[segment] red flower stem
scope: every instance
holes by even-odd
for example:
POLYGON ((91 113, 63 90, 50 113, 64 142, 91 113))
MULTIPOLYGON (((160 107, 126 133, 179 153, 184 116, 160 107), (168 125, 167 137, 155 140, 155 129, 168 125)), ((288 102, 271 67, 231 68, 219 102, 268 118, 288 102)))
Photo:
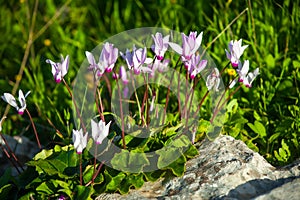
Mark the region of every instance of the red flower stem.
POLYGON ((97 91, 98 98, 96 98, 98 102, 99 99, 100 106, 99 104, 100 108, 100 112, 99 110, 100 114, 99 112, 102 121, 105 122, 105 119, 103 114, 104 110, 102 101, 101 96, 101 95, 98 89, 96 89, 97 91))
POLYGON ((210 121, 211 124, 214 120, 217 114, 229 99, 240 89, 242 85, 240 84, 226 99, 221 105, 218 109, 217 106, 212 117, 210 121))
MULTIPOLYGON (((15 167, 19 174, 21 174, 20 170, 18 168, 14 162, 12 161, 11 157, 5 148, 0 144, 1 147, 3 151, 13 166, 15 167)), ((24 171, 23 167, 22 170, 24 171)))
POLYGON ((63 82, 67 89, 69 93, 74 104, 75 109, 80 120, 82 128, 83 128, 85 134, 87 132, 86 129, 86 128, 83 121, 80 113, 75 100, 69 87, 64 78, 63 79, 62 78, 63 82))
POLYGON ((7 141, 1 132, 0 135, 6 146, 8 150, 14 159, 16 161, 23 171, 24 171, 24 169, 22 165, 19 161, 14 153, 10 147, 7 141))
POLYGON ((123 149, 126 149, 125 137, 124 126, 124 118, 123 113, 122 102, 122 98, 120 88, 118 79, 116 80, 117 82, 118 91, 120 106, 121 123, 122 139, 123 145, 123 149))
POLYGON ((27 108, 25 110, 29 117, 34 131, 37 142, 40 149, 42 149, 39 139, 38 134, 36 130, 36 128, 31 116, 30 113, 27 108))
MULTIPOLYGON (((169 83, 166 99, 166 103, 164 109, 163 117, 162 120, 162 124, 164 124, 165 120, 166 112, 169 100, 170 91, 170 87, 172 83, 174 75, 175 70, 174 70, 171 77, 170 84, 169 83)), ((176 63, 174 68, 176 69, 177 66, 180 60, 180 57, 179 57, 176 63)))
POLYGON ((145 117, 143 115, 144 109, 145 109, 145 113, 146 113, 146 109, 145 107, 146 103, 146 101, 148 98, 148 82, 146 80, 145 74, 143 74, 144 82, 146 86, 146 87, 145 91, 142 105, 141 110, 142 121, 142 125, 147 125, 147 118, 145 123, 144 119, 145 121, 145 117))
MULTIPOLYGON (((198 82, 198 79, 194 79, 193 84, 193 86, 189 92, 188 98, 191 94, 190 104, 189 107, 187 111, 186 124, 186 128, 188 124, 188 121, 190 113, 191 108, 194 95, 194 89, 198 82)), ((187 100, 186 99, 185 106, 189 106, 187 104, 187 100)))
POLYGON ((101 162, 101 163, 98 168, 97 171, 93 176, 91 181, 90 181, 85 185, 86 187, 93 183, 94 183, 94 181, 100 172, 101 169, 104 164, 105 161, 101 162))
POLYGON ((208 89, 206 93, 201 100, 201 102, 200 102, 196 111, 193 117, 194 119, 198 113, 199 112, 202 105, 204 101, 208 95, 209 94, 209 90, 208 89))

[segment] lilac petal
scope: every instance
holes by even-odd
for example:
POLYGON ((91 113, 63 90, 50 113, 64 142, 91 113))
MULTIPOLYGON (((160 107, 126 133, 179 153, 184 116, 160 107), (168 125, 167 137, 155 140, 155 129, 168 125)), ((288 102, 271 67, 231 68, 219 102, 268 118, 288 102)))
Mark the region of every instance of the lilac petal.
POLYGON ((177 53, 180 55, 182 55, 183 51, 182 47, 179 45, 175 43, 169 42, 169 46, 177 53))

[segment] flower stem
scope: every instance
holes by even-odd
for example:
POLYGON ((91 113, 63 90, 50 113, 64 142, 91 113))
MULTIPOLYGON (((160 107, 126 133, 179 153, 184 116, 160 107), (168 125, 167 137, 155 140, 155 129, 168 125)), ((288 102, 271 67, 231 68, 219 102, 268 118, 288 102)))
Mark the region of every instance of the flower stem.
POLYGON ((38 135, 36 129, 35 125, 33 121, 30 113, 27 108, 25 109, 29 117, 32 124, 32 125, 35 135, 38 145, 40 149, 42 148, 40 143, 38 135))
MULTIPOLYGON (((5 145, 10 153, 14 159, 16 161, 23 171, 24 171, 24 169, 22 165, 19 161, 14 153, 10 147, 7 141, 1 132, 0 135, 5 144, 5 145)), ((1 143, 0 145, 2 146, 1 143)))
POLYGON ((105 122, 105 119, 103 114, 104 108, 103 110, 103 105, 101 97, 101 95, 98 89, 96 88, 97 97, 96 95, 95 97, 96 101, 96 105, 100 116, 102 121, 105 122))
MULTIPOLYGON (((2 145, 0 142, 0 146, 2 150, 9 160, 14 167, 15 167, 19 174, 21 174, 20 170, 18 168, 14 162, 12 161, 11 157, 7 151, 2 145)), ((24 171, 23 167, 22 170, 24 171)))
POLYGON ((144 82, 146 86, 146 87, 145 91, 142 105, 141 110, 142 114, 141 112, 142 120, 142 125, 147 125, 147 116, 145 117, 143 112, 145 111, 145 113, 147 113, 146 111, 147 107, 144 105, 146 105, 146 101, 148 98, 148 82, 147 82, 145 74, 143 74, 144 82))
POLYGON ((81 114, 82 113, 80 113, 75 100, 69 87, 64 78, 63 79, 62 78, 63 82, 67 89, 69 93, 74 104, 75 109, 80 120, 81 124, 82 127, 85 133, 87 132, 86 129, 86 128, 82 119, 81 114))
POLYGON ((140 120, 142 120, 142 116, 141 107, 138 96, 136 90, 133 76, 134 76, 132 69, 131 71, 131 76, 132 84, 134 91, 135 96, 137 104, 138 107, 140 120))
POLYGON ((125 137, 124 126, 124 121, 123 110, 122 101, 122 97, 121 93, 118 79, 116 80, 117 82, 118 91, 120 106, 121 123, 122 139, 123 145, 123 149, 126 149, 125 137))
MULTIPOLYGON (((169 100, 170 90, 170 89, 173 79, 175 71, 176 70, 173 70, 169 86, 168 85, 168 89, 166 99, 166 103, 164 109, 163 117, 162 120, 162 124, 164 124, 165 120, 166 112, 169 100)), ((175 69, 176 68, 180 60, 180 57, 179 57, 175 65, 175 69)))
POLYGON ((217 106, 212 117, 210 121, 211 124, 214 120, 217 114, 229 99, 241 88, 242 84, 240 84, 226 99, 221 105, 219 108, 217 106))
POLYGON ((101 162, 101 163, 98 168, 96 172, 95 174, 94 172, 94 174, 91 181, 90 181, 85 185, 86 187, 93 183, 94 183, 94 181, 98 175, 100 171, 103 166, 105 161, 101 162))
POLYGON ((80 170, 80 185, 82 185, 83 181, 82 167, 82 154, 79 154, 80 170))
POLYGON ((198 113, 199 112, 202 105, 204 101, 208 95, 209 94, 209 90, 207 90, 207 91, 201 100, 201 102, 200 102, 196 111, 193 117, 194 119, 198 113))

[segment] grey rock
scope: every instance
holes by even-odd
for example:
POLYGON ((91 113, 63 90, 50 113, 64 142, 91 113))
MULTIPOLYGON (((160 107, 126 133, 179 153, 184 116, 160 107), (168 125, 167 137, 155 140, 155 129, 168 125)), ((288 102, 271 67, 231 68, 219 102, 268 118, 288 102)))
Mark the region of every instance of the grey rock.
MULTIPOLYGON (((24 169, 26 168, 25 163, 26 162, 33 158, 38 151, 39 153, 39 149, 37 145, 37 144, 31 141, 27 138, 23 136, 16 136, 12 137, 8 135, 4 134, 2 134, 4 137, 9 146, 14 153, 19 162, 23 167, 24 169)), ((1 148, 0 153, 1 151, 0 156, 1 161, 0 166, 0 177, 3 172, 5 171, 2 171, 6 169, 9 167, 12 167, 12 173, 13 177, 14 176, 18 175, 17 169, 11 166, 13 165, 12 164, 8 159, 1 148)), ((7 148, 5 143, 1 137, 0 138, 0 145, 9 151, 7 148)), ((16 165, 21 172, 21 169, 14 159, 13 158, 12 160, 16 165)))
POLYGON ((233 199, 291 199, 297 196, 300 200, 300 162, 298 161, 291 165, 278 169, 269 164, 262 156, 248 148, 244 143, 229 136, 222 135, 213 141, 205 140, 200 144, 199 151, 200 155, 190 160, 186 164, 186 173, 181 177, 174 177, 166 179, 161 179, 154 183, 150 182, 145 183, 141 189, 137 190, 131 190, 128 195, 110 194, 101 194, 97 199, 125 199, 129 200, 136 199, 173 199, 213 199, 217 200, 222 199, 226 200, 233 199))

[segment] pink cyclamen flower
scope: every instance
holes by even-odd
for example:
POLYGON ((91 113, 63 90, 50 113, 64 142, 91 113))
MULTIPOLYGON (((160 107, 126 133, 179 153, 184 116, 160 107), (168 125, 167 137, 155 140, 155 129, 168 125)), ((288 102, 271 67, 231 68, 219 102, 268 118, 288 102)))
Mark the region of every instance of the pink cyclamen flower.
POLYGON ((168 66, 170 62, 170 60, 166 59, 162 61, 157 59, 158 60, 155 60, 153 64, 149 64, 149 68, 151 68, 151 70, 150 77, 154 77, 156 71, 160 72, 161 73, 168 71, 168 66))
POLYGON ((73 132, 72 139, 74 144, 74 148, 76 149, 77 154, 81 154, 86 147, 87 145, 87 138, 88 134, 87 132, 84 136, 83 133, 82 129, 78 130, 74 130, 73 128, 73 132))
POLYGON ((107 42, 103 45, 103 47, 102 52, 101 52, 99 60, 100 65, 102 65, 104 67, 105 71, 109 73, 110 72, 113 70, 113 66, 114 67, 118 57, 118 49, 114 47, 114 45, 107 42))
POLYGON ((169 42, 170 47, 176 52, 181 55, 182 61, 185 62, 191 59, 192 55, 196 53, 196 52, 199 48, 201 44, 203 35, 203 32, 201 32, 197 37, 197 33, 196 31, 194 32, 190 32, 189 36, 187 36, 183 33, 181 34, 182 36, 182 47, 179 45, 175 43, 169 42))
POLYGON ((209 74, 206 81, 206 85, 208 89, 208 90, 215 89, 213 90, 218 91, 218 89, 220 82, 220 74, 218 69, 216 68, 214 68, 210 75, 209 74))
POLYGON ((8 93, 4 93, 4 94, 5 95, 1 96, 3 100, 15 108, 18 112, 18 114, 23 115, 24 112, 26 108, 26 102, 25 98, 30 94, 30 91, 28 91, 25 95, 24 97, 24 95, 22 91, 23 90, 19 90, 19 98, 18 96, 19 104, 21 105, 18 105, 16 100, 14 96, 12 94, 8 93))
POLYGON ((156 54, 158 60, 163 60, 165 52, 166 52, 168 48, 168 44, 170 35, 168 35, 164 37, 162 37, 162 34, 158 32, 154 35, 156 36, 152 35, 152 37, 154 41, 154 45, 151 46, 152 51, 156 54))
POLYGON ((124 66, 121 66, 119 70, 119 78, 122 80, 123 84, 126 84, 124 85, 128 84, 129 80, 128 81, 126 71, 124 66))
POLYGON ((101 144, 104 139, 108 136, 110 124, 111 124, 111 120, 106 126, 104 121, 100 120, 99 123, 97 123, 93 120, 91 120, 92 136, 96 144, 101 144))
POLYGON ((65 59, 61 55, 61 62, 56 63, 49 59, 46 60, 46 64, 47 63, 51 64, 52 68, 52 73, 56 82, 56 83, 60 83, 63 78, 67 73, 69 65, 69 55, 67 55, 65 59))
POLYGON ((92 53, 87 51, 85 52, 88 62, 89 62, 89 66, 88 69, 93 71, 95 76, 95 78, 96 80, 104 74, 105 70, 104 66, 99 63, 101 62, 96 63, 96 61, 92 53))
POLYGON ((248 46, 249 45, 246 45, 242 46, 242 39, 241 39, 238 41, 234 40, 236 41, 231 40, 228 45, 228 47, 229 51, 228 52, 225 48, 227 58, 229 59, 233 67, 238 67, 239 62, 240 62, 239 60, 242 55, 244 51, 248 46))
POLYGON ((190 78, 193 79, 195 78, 197 74, 201 72, 206 66, 207 64, 207 60, 200 60, 200 55, 197 55, 193 54, 191 59, 188 62, 188 69, 190 74, 190 78))

